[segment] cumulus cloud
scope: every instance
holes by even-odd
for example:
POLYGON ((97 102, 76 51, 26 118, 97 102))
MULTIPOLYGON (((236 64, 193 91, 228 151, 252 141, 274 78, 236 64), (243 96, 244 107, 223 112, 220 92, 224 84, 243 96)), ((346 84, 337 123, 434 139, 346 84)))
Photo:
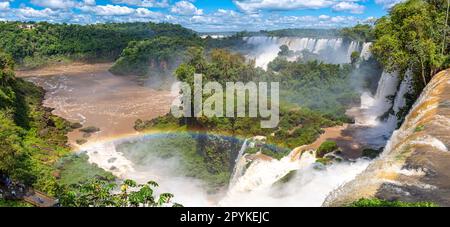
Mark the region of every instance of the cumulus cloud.
POLYGON ((125 6, 113 5, 107 4, 109 5, 97 5, 92 7, 90 6, 85 6, 80 8, 82 11, 94 13, 95 15, 104 16, 123 16, 132 14, 136 11, 132 8, 127 7, 125 6))
POLYGON ((93 6, 96 5, 96 0, 84 0, 84 4, 89 6, 93 6))
POLYGON ((10 7, 10 3, 8 2, 0 2, 0 11, 5 11, 9 9, 10 7))
POLYGON ((153 7, 164 8, 169 6, 169 0, 112 0, 113 3, 118 4, 124 4, 132 6, 145 7, 149 8, 153 7))
POLYGON ((352 2, 340 2, 338 3, 332 7, 333 11, 339 11, 337 12, 344 11, 349 12, 355 14, 360 14, 364 13, 365 7, 356 3, 352 2))
POLYGON ((29 7, 24 7, 17 9, 15 12, 16 15, 22 18, 32 19, 49 19, 53 17, 58 15, 58 11, 53 10, 49 8, 44 8, 46 9, 39 10, 29 7))
POLYGON ((306 9, 317 9, 329 7, 334 4, 332 0, 233 0, 234 4, 241 10, 245 12, 256 12, 260 10, 270 10, 274 11, 279 10, 283 10, 306 9))
POLYGON ((386 9, 392 8, 395 4, 406 1, 404 0, 375 0, 375 3, 379 5, 380 5, 384 6, 382 7, 386 9))
MULTIPOLYGON (((305 8, 327 8, 337 11, 357 14, 364 11, 364 6, 359 2, 363 0, 233 0, 235 4, 242 4, 237 10, 219 8, 214 11, 205 12, 194 5, 195 0, 109 0, 110 4, 92 0, 30 0, 39 5, 43 8, 37 8, 32 5, 23 4, 18 8, 14 8, 10 3, 11 1, 0 0, 0 18, 11 20, 62 22, 82 24, 113 22, 134 22, 139 21, 166 22, 180 24, 188 28, 200 31, 212 31, 271 30, 285 28, 331 28, 351 26, 357 23, 363 23, 369 20, 360 16, 306 15, 287 15, 281 12, 270 12, 276 10, 295 10, 305 8), (171 3, 167 10, 149 9, 171 3), (67 8, 71 3, 75 6, 67 8)), ((375 0, 387 2, 395 0, 375 0)))
POLYGON ((189 16, 196 15, 201 15, 203 14, 203 10, 202 9, 198 9, 195 5, 190 2, 186 1, 181 1, 176 3, 173 5, 170 11, 173 13, 181 15, 185 15, 189 16))
POLYGON ((142 18, 155 18, 153 19, 164 17, 164 15, 162 13, 151 11, 145 8, 139 8, 137 9, 136 10, 136 16, 142 18))
POLYGON ((37 6, 46 7, 52 9, 66 9, 71 8, 76 6, 78 4, 74 1, 70 0, 31 0, 31 3, 37 6))

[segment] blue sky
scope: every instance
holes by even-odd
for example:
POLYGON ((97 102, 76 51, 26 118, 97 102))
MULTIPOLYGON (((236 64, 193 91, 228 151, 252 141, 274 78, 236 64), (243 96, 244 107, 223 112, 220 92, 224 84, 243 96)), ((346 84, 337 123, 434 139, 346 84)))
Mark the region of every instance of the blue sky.
POLYGON ((386 14, 390 6, 402 0, 0 0, 0 20, 41 21, 47 21, 57 23, 76 23, 81 24, 115 22, 147 21, 176 23, 195 30, 204 32, 248 30, 252 31, 264 29, 297 28, 334 28, 369 22, 386 14))

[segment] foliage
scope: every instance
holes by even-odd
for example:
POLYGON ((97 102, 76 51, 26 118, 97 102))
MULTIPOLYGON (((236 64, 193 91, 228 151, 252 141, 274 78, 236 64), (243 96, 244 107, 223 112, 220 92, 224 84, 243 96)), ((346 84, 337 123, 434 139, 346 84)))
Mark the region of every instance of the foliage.
POLYGON ((411 202, 393 201, 389 201, 377 199, 378 198, 370 199, 362 198, 357 201, 352 203, 347 206, 350 207, 438 207, 438 205, 434 203, 430 202, 411 202))
POLYGON ((70 123, 51 114, 51 109, 42 107, 42 100, 44 95, 44 91, 30 83, 15 77, 13 71, 14 66, 12 59, 0 51, 0 172, 9 176, 15 181, 22 182, 39 190, 50 194, 54 194, 57 184, 56 178, 53 174, 54 169, 53 164, 61 157, 70 151, 66 146, 67 139, 66 134, 70 129, 70 123))
POLYGON ((160 24, 150 23, 116 23, 84 25, 66 24, 53 24, 45 22, 36 23, 10 22, 0 22, 0 48, 12 55, 15 60, 22 65, 28 67, 38 67, 46 64, 50 62, 57 62, 68 59, 98 61, 105 60, 109 61, 117 58, 130 41, 137 41, 159 36, 196 36, 195 33, 178 25, 164 23, 160 24))
POLYGON ((335 141, 324 141, 317 150, 316 156, 320 158, 323 158, 326 154, 330 153, 339 149, 339 148, 335 141))
MULTIPOLYGON (((150 181, 145 184, 138 184, 134 181, 130 180, 126 180, 119 186, 120 192, 116 193, 115 191, 117 188, 115 184, 97 180, 90 183, 78 185, 76 192, 64 189, 60 189, 58 197, 61 205, 65 207, 158 207, 170 205, 173 195, 169 193, 163 193, 158 196, 155 193, 155 188, 159 186, 156 182, 150 181)), ((181 206, 178 204, 173 204, 173 206, 181 206)))
MULTIPOLYGON (((149 121, 138 121, 135 127, 141 130, 152 129, 162 129, 166 126, 170 128, 179 127, 185 127, 189 130, 202 130, 220 134, 246 136, 263 135, 268 137, 269 141, 275 144, 291 148, 298 145, 302 145, 313 142, 322 132, 321 127, 330 127, 337 123, 327 119, 317 113, 306 108, 299 108, 290 110, 281 108, 280 113, 280 123, 278 128, 272 129, 264 129, 260 128, 260 124, 261 118, 221 118, 217 117, 209 118, 204 117, 194 118, 177 119, 170 115, 162 117, 149 121)), ((213 50, 206 58, 201 48, 189 48, 186 63, 180 65, 176 71, 176 75, 180 81, 184 81, 193 86, 193 79, 194 73, 202 73, 204 81, 216 81, 222 84, 233 81, 257 81, 264 80, 266 76, 264 71, 255 68, 253 62, 247 62, 242 55, 230 53, 229 51, 219 49, 213 50)), ((317 72, 323 71, 324 81, 328 75, 331 77, 335 71, 340 71, 339 66, 329 65, 319 66, 318 62, 312 63, 307 67, 317 68, 317 72)), ((308 82, 306 77, 303 82, 308 82)), ((300 67, 304 65, 299 63, 300 67)))
POLYGON ((95 179, 110 182, 114 181, 115 177, 111 173, 104 170, 98 167, 94 164, 90 164, 88 160, 88 156, 85 154, 68 154, 57 161, 55 167, 57 170, 57 176, 59 185, 70 186, 82 183, 86 183, 91 180, 95 179))
POLYGON ((93 126, 90 126, 83 128, 78 131, 80 131, 86 133, 92 133, 99 132, 100 130, 100 128, 93 126))
POLYGON ((226 185, 230 177, 232 168, 231 163, 233 152, 238 150, 240 145, 239 141, 229 138, 199 133, 188 133, 178 132, 175 134, 163 134, 146 139, 145 141, 131 142, 121 144, 116 148, 119 152, 123 153, 125 157, 137 165, 142 166, 152 165, 152 163, 157 164, 164 160, 167 163, 171 163, 171 165, 167 164, 168 168, 172 168, 171 171, 175 176, 179 176, 199 179, 207 183, 208 189, 215 190, 226 185))
POLYGON ((383 152, 384 148, 374 149, 366 148, 368 149, 364 149, 362 153, 362 156, 365 157, 372 159, 375 159, 376 158, 383 152))
POLYGON ((0 197, 0 207, 31 207, 33 206, 25 202, 17 200, 9 200, 1 199, 0 197))
POLYGON ((189 35, 188 37, 180 36, 173 37, 161 36, 141 41, 134 41, 129 43, 113 66, 110 70, 113 73, 119 75, 136 75, 143 76, 148 74, 151 67, 165 71, 169 71, 176 67, 183 56, 187 47, 200 45, 200 40, 198 37, 189 35))
POLYGON ((292 62, 282 58, 278 58, 268 64, 269 71, 267 75, 269 81, 280 81, 281 99, 289 103, 295 103, 300 106, 309 108, 320 112, 332 119, 343 121, 349 121, 345 113, 347 108, 359 102, 359 96, 354 91, 351 81, 351 74, 353 70, 352 66, 348 65, 337 65, 324 63, 316 61, 305 62, 300 60, 292 62))
POLYGON ((338 36, 339 34, 338 30, 334 29, 306 29, 302 28, 304 29, 284 29, 269 31, 262 31, 259 33, 265 34, 269 36, 285 37, 289 37, 291 36, 296 37, 300 37, 321 38, 333 38, 338 36))
POLYGON ((281 186, 291 181, 296 175, 298 171, 299 170, 293 170, 291 171, 274 183, 273 186, 281 186))
POLYGON ((374 37, 373 30, 371 26, 367 24, 359 24, 355 26, 348 28, 344 28, 340 30, 340 35, 347 39, 360 42, 369 42, 373 41, 374 37))
POLYGON ((389 15, 385 16, 378 20, 375 26, 374 32, 376 40, 372 48, 372 52, 387 71, 399 71, 402 75, 408 70, 412 70, 416 89, 420 91, 437 71, 444 69, 450 66, 449 44, 444 40, 449 40, 449 33, 445 33, 449 25, 444 23, 447 12, 447 4, 445 0, 430 1, 420 0, 409 0, 396 5, 390 10, 389 15))

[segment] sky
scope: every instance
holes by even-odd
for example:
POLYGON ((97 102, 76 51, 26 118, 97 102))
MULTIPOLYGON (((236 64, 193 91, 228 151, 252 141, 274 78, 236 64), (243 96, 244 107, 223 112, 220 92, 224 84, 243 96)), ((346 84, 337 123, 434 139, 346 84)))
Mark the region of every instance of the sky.
POLYGON ((134 22, 139 21, 166 22, 180 24, 188 28, 201 32, 244 31, 271 30, 285 28, 335 28, 351 26, 360 23, 366 23, 383 16, 396 3, 403 0, 0 0, 0 21, 46 21, 54 23, 67 23, 84 24, 114 22, 134 22))

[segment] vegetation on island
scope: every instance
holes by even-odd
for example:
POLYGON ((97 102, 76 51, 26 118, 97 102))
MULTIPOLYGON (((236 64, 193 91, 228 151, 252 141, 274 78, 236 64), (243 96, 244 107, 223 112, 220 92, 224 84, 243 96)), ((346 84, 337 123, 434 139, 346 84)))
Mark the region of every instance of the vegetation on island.
MULTIPOLYGON (((236 117, 227 118, 225 117, 187 117, 182 119, 174 118, 171 114, 148 121, 136 121, 136 129, 140 130, 159 129, 163 129, 167 127, 170 129, 179 128, 183 128, 189 131, 204 131, 218 134, 245 137, 257 135, 267 136, 268 143, 290 148, 310 143, 314 141, 322 132, 321 128, 333 126, 340 123, 325 117, 321 114, 304 107, 288 108, 281 106, 280 115, 280 122, 278 127, 270 129, 264 129, 260 127, 260 121, 264 118, 236 117)), ((193 81, 194 73, 198 73, 203 75, 203 81, 216 81, 223 85, 227 82, 238 81, 246 82, 251 81, 264 81, 265 71, 254 67, 253 62, 247 62, 245 58, 239 54, 235 54, 223 49, 216 49, 207 54, 200 48, 190 48, 187 62, 182 64, 177 68, 176 73, 178 79, 193 86, 193 81)))
MULTIPOLYGON (((264 129, 260 127, 261 117, 254 118, 196 117, 177 118, 167 115, 149 121, 137 120, 135 128, 140 131, 156 129, 186 131, 191 133, 166 138, 152 148, 156 158, 180 158, 183 162, 177 173, 186 176, 204 180, 214 189, 225 186, 230 177, 236 156, 243 141, 231 141, 215 134, 244 138, 257 135, 265 136, 269 145, 256 148, 247 152, 260 152, 275 158, 283 157, 288 149, 311 143, 317 139, 325 128, 351 121, 344 115, 347 108, 358 103, 358 96, 353 92, 352 75, 373 66, 379 70, 382 66, 387 72, 398 71, 402 79, 409 71, 413 78, 415 94, 407 99, 407 107, 400 113, 405 115, 417 96, 437 71, 450 67, 449 43, 450 37, 447 2, 443 0, 409 0, 396 5, 373 26, 363 25, 337 30, 297 29, 286 29, 274 31, 261 31, 257 34, 272 36, 337 37, 360 42, 373 42, 372 51, 375 58, 362 62, 358 52, 351 53, 351 64, 324 64, 314 53, 302 52, 300 58, 290 62, 298 53, 292 53, 287 46, 281 47, 278 58, 269 64, 267 71, 257 68, 241 54, 247 50, 243 37, 250 34, 245 32, 223 39, 200 39, 196 33, 179 25, 146 23, 75 25, 46 23, 0 22, 0 127, 0 175, 6 175, 14 181, 59 198, 62 206, 180 206, 170 202, 173 195, 165 193, 157 196, 154 192, 157 185, 154 181, 143 185, 127 179, 118 189, 111 174, 87 162, 87 155, 70 155, 66 134, 71 130, 78 129, 88 134, 101 130, 94 127, 83 128, 51 114, 51 109, 42 106, 44 94, 43 89, 14 76, 15 61, 20 68, 36 68, 50 63, 65 62, 75 60, 116 61, 110 72, 120 75, 148 75, 154 73, 174 73, 178 80, 192 85, 195 73, 203 74, 203 81, 216 81, 223 85, 227 82, 274 81, 280 82, 281 97, 280 123, 276 128, 264 129), (175 153, 172 146, 179 148, 175 153)), ((411 203, 373 199, 362 199, 348 205, 354 207, 431 207, 437 205, 427 202, 411 203)), ((318 162, 326 164, 330 161, 323 156, 338 149, 336 143, 327 141, 318 148, 318 162)), ((145 161, 152 157, 133 157, 126 149, 149 149, 132 143, 125 143, 118 148, 136 162, 145 161)), ((0 206, 26 206, 26 204, 1 198, 0 206)), ((364 156, 375 158, 382 150, 364 150, 364 156)), ((296 172, 292 172, 280 181, 288 181, 296 172)), ((78 140, 79 145, 87 141, 78 140)), ((418 126, 415 131, 424 130, 418 126)))
POLYGON ((430 202, 413 202, 393 201, 388 201, 375 198, 371 199, 362 198, 357 201, 354 202, 347 205, 347 207, 438 207, 438 205, 434 203, 430 202))

